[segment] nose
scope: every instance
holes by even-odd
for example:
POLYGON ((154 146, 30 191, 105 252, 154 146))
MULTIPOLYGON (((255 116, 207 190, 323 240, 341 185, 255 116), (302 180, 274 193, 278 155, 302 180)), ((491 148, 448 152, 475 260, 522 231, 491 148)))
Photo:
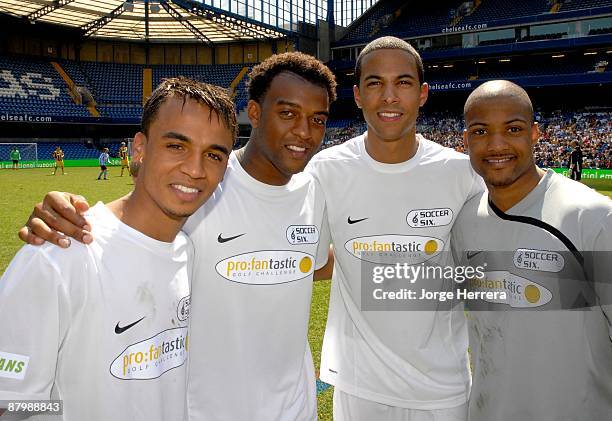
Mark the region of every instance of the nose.
POLYGON ((487 143, 487 147, 489 151, 498 151, 503 150, 507 148, 507 142, 505 137, 505 133, 502 131, 494 131, 490 133, 489 138, 487 143))
POLYGON ((390 104, 398 101, 396 90, 394 85, 390 83, 386 83, 384 87, 383 92, 383 98, 384 102, 390 104))
POLYGON ((308 140, 312 138, 311 128, 309 123, 309 119, 304 116, 295 120, 295 124, 293 128, 293 134, 300 138, 302 140, 308 140))
POLYGON ((181 166, 182 172, 186 174, 190 177, 194 179, 205 178, 206 174, 205 163, 205 158, 202 154, 196 153, 190 153, 184 160, 181 166))

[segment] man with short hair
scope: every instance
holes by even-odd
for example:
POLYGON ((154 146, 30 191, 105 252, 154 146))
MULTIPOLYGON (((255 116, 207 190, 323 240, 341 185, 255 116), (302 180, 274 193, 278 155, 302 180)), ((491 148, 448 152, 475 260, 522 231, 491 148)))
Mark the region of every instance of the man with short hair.
MULTIPOLYGON (((190 420, 314 421, 317 417, 315 372, 307 337, 313 278, 316 269, 324 269, 328 253, 328 234, 323 228, 325 201, 317 182, 302 170, 322 143, 330 104, 336 97, 334 76, 328 68, 313 57, 294 52, 272 56, 253 68, 249 76, 249 99, 247 112, 253 128, 247 146, 231 154, 225 178, 209 201, 190 218, 183 228, 195 245, 195 262, 192 295, 190 345, 195 351, 191 353, 188 386, 188 407, 190 420)), ((57 244, 67 238, 42 227, 40 217, 56 229, 81 239, 91 240, 88 232, 81 229, 87 222, 74 213, 63 210, 63 195, 48 195, 47 199, 60 216, 65 215, 78 226, 64 220, 54 223, 48 218, 46 206, 38 205, 29 223, 21 232, 22 239, 36 242, 35 237, 26 235, 29 228, 57 244)), ((76 207, 85 205, 71 197, 76 207)))
MULTIPOLYGON (((335 257, 327 325, 324 339, 320 378, 334 386, 334 419, 338 421, 405 420, 462 420, 466 418, 470 376, 467 361, 467 336, 463 314, 447 310, 436 311, 435 305, 419 309, 409 302, 394 311, 367 307, 368 291, 372 284, 373 265, 387 266, 397 264, 419 265, 432 258, 439 259, 441 266, 449 256, 450 229, 464 202, 483 189, 466 156, 436 144, 415 133, 419 108, 427 101, 428 85, 424 82, 422 61, 417 52, 406 42, 394 37, 383 37, 371 42, 361 52, 356 62, 354 95, 367 123, 367 132, 341 145, 324 150, 313 159, 310 168, 325 192, 329 225, 335 257)), ((429 280, 429 286, 436 291, 448 287, 441 279, 429 280)), ((408 283, 405 288, 416 289, 408 283)))
POLYGON ((497 80, 483 83, 469 95, 464 108, 465 124, 464 140, 473 167, 484 179, 488 190, 467 202, 453 227, 453 246, 461 264, 486 268, 485 277, 468 281, 468 291, 488 295, 468 301, 473 381, 469 407, 470 421, 559 420, 608 420, 612 411, 612 291, 610 286, 612 239, 612 201, 591 189, 555 173, 536 168, 533 154, 539 135, 531 101, 524 89, 509 81, 497 80))
POLYGON ((141 165, 132 193, 105 205, 99 202, 86 213, 96 239, 90 245, 76 244, 67 251, 47 244, 41 247, 25 246, 19 251, 0 280, 0 319, 7 321, 0 336, 0 402, 20 400, 63 400, 63 421, 101 420, 183 420, 185 416, 186 364, 189 347, 190 276, 193 266, 193 245, 181 229, 186 219, 208 199, 222 179, 236 132, 235 107, 226 91, 220 88, 182 78, 164 80, 144 105, 141 131, 134 137, 134 152, 141 165), (134 264, 120 265, 116 262, 127 260, 134 264))
POLYGON ((19 162, 21 159, 20 152, 18 148, 14 146, 10 153, 10 157, 12 161, 12 166, 13 170, 17 170, 19 166, 19 162))

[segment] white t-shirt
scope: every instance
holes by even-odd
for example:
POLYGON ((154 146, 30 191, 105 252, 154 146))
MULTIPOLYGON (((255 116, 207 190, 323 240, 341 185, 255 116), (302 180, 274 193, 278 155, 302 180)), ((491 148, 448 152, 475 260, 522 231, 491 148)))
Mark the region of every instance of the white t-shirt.
POLYGON ((406 259, 417 264, 431 257, 448 258, 450 229, 464 202, 482 189, 481 181, 473 171, 466 156, 417 136, 419 144, 415 157, 400 164, 382 164, 367 154, 363 134, 343 144, 323 151, 314 157, 309 168, 324 190, 332 241, 334 245, 335 261, 327 325, 322 352, 321 379, 352 395, 387 405, 424 410, 456 407, 466 402, 470 382, 467 360, 467 335, 463 314, 450 311, 367 311, 362 306, 366 293, 362 297, 363 282, 371 282, 366 273, 378 259, 406 259), (455 323, 452 314, 460 316, 455 323))
POLYGON ((612 413, 612 316, 610 275, 612 271, 612 201, 583 185, 549 171, 529 194, 500 217, 488 204, 489 195, 485 193, 470 200, 461 212, 453 229, 453 245, 464 264, 486 267, 485 279, 469 282, 469 289, 475 292, 503 292, 505 296, 491 296, 483 301, 468 301, 470 341, 473 366, 473 385, 470 400, 470 420, 478 421, 501 420, 541 421, 554 420, 609 420, 612 413), (597 292, 599 305, 590 297, 593 290, 597 292))
POLYGON ((124 224, 101 202, 87 213, 93 228, 94 242, 88 246, 75 242, 66 250, 47 244, 40 247, 26 246, 19 251, 0 280, 0 319, 3 325, 0 341, 0 361, 5 360, 0 375, 0 400, 34 400, 63 399, 63 419, 67 421, 150 420, 183 420, 185 412, 186 363, 188 348, 189 288, 190 262, 193 257, 192 245, 185 234, 180 232, 173 243, 159 242, 124 224), (8 369, 8 361, 15 361, 14 368, 8 369))
POLYGON ((309 174, 294 175, 286 186, 272 186, 259 182, 246 172, 232 153, 223 181, 210 199, 188 221, 185 228, 196 248, 193 288, 192 328, 190 334, 191 349, 188 388, 189 418, 194 421, 215 420, 262 420, 316 420, 316 393, 314 369, 307 337, 314 269, 326 264, 327 248, 317 251, 320 238, 325 236, 321 229, 325 206, 320 189, 309 174))

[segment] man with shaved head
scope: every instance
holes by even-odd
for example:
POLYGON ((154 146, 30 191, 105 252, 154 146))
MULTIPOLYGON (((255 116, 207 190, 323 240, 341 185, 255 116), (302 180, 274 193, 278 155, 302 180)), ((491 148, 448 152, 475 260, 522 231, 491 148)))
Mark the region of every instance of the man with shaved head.
POLYGON ((534 121, 532 104, 525 90, 510 81, 497 80, 484 83, 469 96, 464 107, 465 126, 464 139, 473 168, 485 180, 487 191, 467 202, 453 227, 452 246, 459 264, 486 268, 484 277, 469 279, 466 286, 470 292, 483 293, 480 300, 467 300, 473 375, 469 412, 470 421, 587 420, 609 419, 612 410, 612 345, 610 321, 612 314, 609 276, 612 271, 609 256, 612 249, 612 201, 589 188, 555 173, 537 168, 534 162, 533 149, 539 137, 538 126, 534 121))

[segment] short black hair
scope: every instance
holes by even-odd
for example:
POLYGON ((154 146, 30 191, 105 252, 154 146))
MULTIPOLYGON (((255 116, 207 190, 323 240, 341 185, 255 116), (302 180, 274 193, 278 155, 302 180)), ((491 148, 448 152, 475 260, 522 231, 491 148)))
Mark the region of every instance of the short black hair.
POLYGON ((223 122, 227 129, 231 131, 234 138, 237 133, 237 120, 235 107, 227 90, 217 86, 197 81, 183 77, 165 79, 158 85, 146 102, 143 108, 143 112, 141 120, 141 131, 147 135, 150 127, 162 104, 172 97, 175 97, 183 100, 183 104, 189 99, 193 99, 199 103, 206 106, 220 118, 223 122))
POLYGON ((326 88, 330 103, 336 100, 336 83, 335 76, 327 66, 314 57, 298 52, 289 52, 280 54, 273 55, 254 67, 249 74, 248 89, 249 99, 260 102, 270 86, 274 77, 283 72, 290 72, 295 74, 314 84, 326 88))
POLYGON ((384 49, 389 49, 402 50, 408 52, 414 59, 416 64, 419 84, 424 84, 424 69, 423 62, 421 57, 414 47, 407 42, 398 38, 391 36, 386 36, 384 37, 378 38, 366 45, 362 50, 358 56, 355 67, 355 72, 356 84, 359 85, 361 73, 361 67, 363 59, 366 55, 374 51, 384 49))

